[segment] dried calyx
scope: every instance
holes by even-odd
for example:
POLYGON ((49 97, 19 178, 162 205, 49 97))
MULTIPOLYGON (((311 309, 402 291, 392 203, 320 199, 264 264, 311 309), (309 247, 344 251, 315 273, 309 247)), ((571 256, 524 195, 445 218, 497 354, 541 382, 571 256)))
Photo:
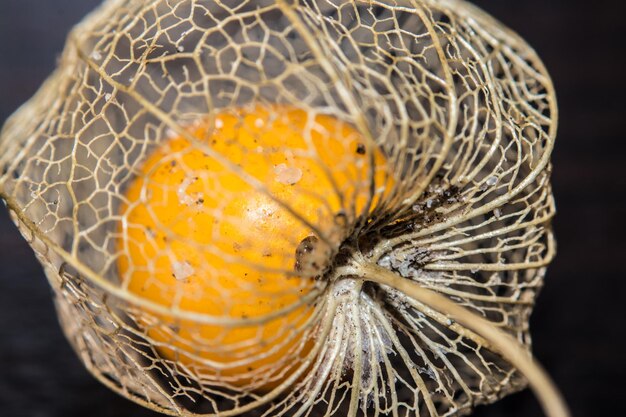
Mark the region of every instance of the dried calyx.
POLYGON ((59 67, 39 93, 7 122, 0 136, 0 195, 36 252, 53 287, 62 327, 90 372, 115 391, 154 410, 173 415, 349 415, 459 416, 525 387, 528 379, 550 417, 564 417, 568 412, 546 376, 531 358, 528 319, 555 248, 550 222, 555 212, 550 183, 550 156, 556 133, 557 110, 552 84, 539 58, 525 42, 485 13, 462 0, 313 1, 109 0, 73 30, 59 67))

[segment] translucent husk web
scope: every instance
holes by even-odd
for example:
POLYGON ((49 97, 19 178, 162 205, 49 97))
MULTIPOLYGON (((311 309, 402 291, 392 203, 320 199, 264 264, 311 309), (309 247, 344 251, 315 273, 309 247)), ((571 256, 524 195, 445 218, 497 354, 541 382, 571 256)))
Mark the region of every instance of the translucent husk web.
MULTIPOLYGON (((376 1, 164 1, 108 0, 72 31, 58 68, 39 92, 7 122, 0 137, 0 193, 23 235, 29 240, 51 283, 62 327, 84 364, 103 383, 131 400, 170 415, 328 416, 332 415, 459 416, 525 387, 528 379, 549 416, 567 416, 567 410, 547 377, 531 358, 528 319, 555 248, 550 222, 555 210, 549 180, 549 160, 556 132, 557 109, 552 83, 537 55, 519 37, 467 2, 456 0, 376 1), (223 248, 228 239, 217 231, 202 243, 162 227, 165 237, 220 258, 219 271, 204 263, 201 271, 209 277, 229 276, 228 287, 193 295, 207 304, 236 308, 228 294, 255 288, 233 272, 243 268, 270 276, 277 274, 298 283, 283 288, 294 301, 270 312, 246 317, 208 313, 189 305, 176 285, 171 304, 133 290, 133 272, 120 267, 133 226, 128 188, 141 175, 144 162, 174 136, 184 139, 193 149, 162 157, 192 176, 204 175, 225 205, 236 198, 210 175, 185 166, 187 152, 197 151, 246 186, 246 192, 269 199, 300 227, 307 227, 325 249, 316 270, 293 270, 301 237, 278 230, 278 240, 288 242, 274 251, 272 267, 223 248), (310 215, 297 208, 249 169, 255 156, 244 152, 237 162, 206 140, 224 113, 235 119, 256 106, 271 109, 295 109, 303 115, 301 148, 278 147, 284 155, 315 163, 333 191, 320 196, 293 183, 296 197, 318 199, 320 208, 310 215), (358 133, 359 151, 332 156, 333 167, 323 155, 335 141, 325 117, 358 133), (244 328, 258 329, 255 336, 227 344, 225 336, 244 328), (229 362, 212 352, 216 349, 232 352, 229 362), (385 156, 382 168, 376 161, 377 152, 385 156), (271 324, 278 334, 264 334, 271 324), (199 135, 198 124, 210 127, 199 135)), ((175 251, 145 229, 142 246, 171 257, 175 251)), ((220 225, 238 222, 215 211, 208 216, 220 225)), ((156 262, 144 265, 148 275, 161 273, 156 262)), ((150 201, 146 185, 140 201, 150 201)))

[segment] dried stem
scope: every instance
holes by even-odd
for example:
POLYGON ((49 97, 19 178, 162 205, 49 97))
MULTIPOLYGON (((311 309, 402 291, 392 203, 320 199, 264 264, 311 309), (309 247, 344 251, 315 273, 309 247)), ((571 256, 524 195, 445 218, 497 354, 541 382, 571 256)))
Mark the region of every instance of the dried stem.
POLYGON ((453 320, 461 324, 486 339, 497 351, 506 360, 516 367, 528 380, 546 415, 550 417, 569 417, 570 413, 560 393, 546 372, 517 341, 491 323, 445 297, 414 282, 377 265, 369 263, 365 263, 357 266, 360 276, 369 281, 388 286, 404 293, 415 300, 428 306, 439 312, 443 312, 453 320))

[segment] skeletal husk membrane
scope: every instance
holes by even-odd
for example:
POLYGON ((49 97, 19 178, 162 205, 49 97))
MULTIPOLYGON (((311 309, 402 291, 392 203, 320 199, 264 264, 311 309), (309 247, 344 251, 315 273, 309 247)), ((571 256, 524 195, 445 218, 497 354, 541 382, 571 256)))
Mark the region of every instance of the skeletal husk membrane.
POLYGON ((7 122, 0 138, 0 192, 20 230, 33 247, 51 283, 62 327, 84 364, 101 382, 130 399, 166 414, 278 416, 383 415, 450 416, 470 414, 475 405, 490 403, 528 384, 511 359, 530 360, 529 316, 555 248, 550 223, 555 211, 549 180, 549 159, 555 135, 557 112, 552 84, 539 58, 519 37, 469 3, 460 0, 368 1, 164 1, 108 0, 72 31, 58 68, 38 93, 7 122), (245 185, 238 190, 271 201, 294 228, 277 230, 272 240, 247 239, 242 220, 228 214, 228 204, 237 197, 220 175, 245 185), (172 178, 163 173, 163 202, 154 204, 153 174, 146 163, 159 154, 154 170, 172 166, 172 178), (243 134, 259 146, 241 145, 236 156, 213 143, 226 122, 234 131, 220 138, 237 147, 243 134), (296 146, 276 135, 263 144, 264 126, 280 123, 279 134, 298 137, 296 146), (182 206, 185 225, 174 227, 162 208, 182 206), (237 310, 243 293, 246 303, 284 299, 269 308, 237 310), (258 282, 284 277, 286 285, 256 286, 245 271, 253 271, 258 282), (312 168, 323 184, 297 188, 312 168), (260 173, 265 164, 283 188, 274 188, 260 173), (502 335, 519 349, 510 355, 496 340, 502 335), (206 234, 189 210, 206 214, 206 234), (225 230, 240 230, 243 242, 231 242, 225 230), (144 212, 147 223, 136 224, 133 208, 144 212), (193 278, 203 281, 191 291, 186 286, 193 278), (180 184, 166 182, 180 174, 180 184), (446 302, 461 309, 446 311, 446 302))

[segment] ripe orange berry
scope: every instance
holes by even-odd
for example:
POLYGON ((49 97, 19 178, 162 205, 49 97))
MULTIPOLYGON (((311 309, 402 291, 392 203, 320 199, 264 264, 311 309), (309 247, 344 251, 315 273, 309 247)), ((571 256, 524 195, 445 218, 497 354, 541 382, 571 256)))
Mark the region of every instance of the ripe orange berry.
MULTIPOLYGON (((166 307, 228 319, 257 319, 292 306, 297 307, 277 318, 262 323, 233 326, 201 323, 162 317, 158 325, 143 324, 160 355, 203 374, 217 383, 262 390, 274 388, 295 370, 313 346, 313 342, 304 338, 302 330, 315 308, 307 304, 297 305, 315 286, 314 275, 323 271, 332 249, 322 241, 337 245, 346 235, 342 227, 364 209, 369 192, 367 174, 369 161, 361 136, 353 127, 332 117, 319 115, 312 117, 306 112, 287 106, 259 106, 219 113, 214 119, 204 120, 189 130, 201 146, 182 136, 171 138, 155 149, 143 164, 125 192, 125 201, 120 210, 126 220, 118 244, 121 255, 118 261, 119 272, 128 291, 166 307), (310 224, 326 237, 318 240, 312 257, 297 259, 296 252, 303 249, 301 242, 311 243, 315 233, 310 224), (337 220, 338 213, 344 213, 344 223, 337 220)), ((376 183, 379 187, 385 180, 386 159, 378 149, 375 153, 376 183)))

